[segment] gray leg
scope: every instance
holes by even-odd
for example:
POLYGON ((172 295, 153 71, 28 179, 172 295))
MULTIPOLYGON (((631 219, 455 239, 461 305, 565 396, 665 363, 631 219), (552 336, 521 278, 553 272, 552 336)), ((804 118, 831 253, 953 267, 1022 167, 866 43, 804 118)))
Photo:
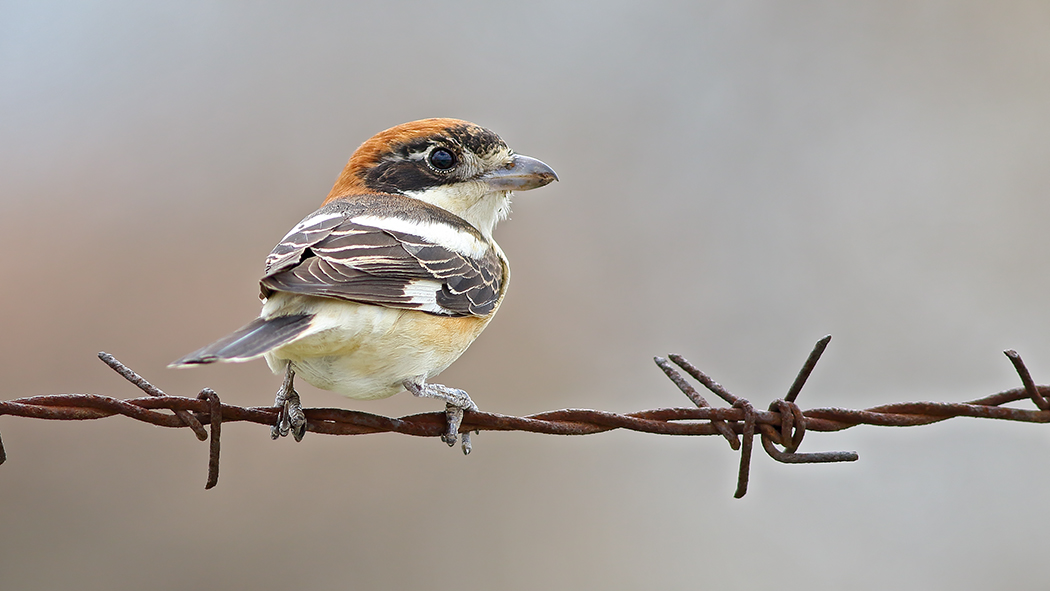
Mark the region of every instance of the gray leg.
MULTIPOLYGON (((418 397, 438 398, 445 401, 448 426, 446 433, 440 439, 447 443, 450 447, 455 445, 465 410, 475 411, 479 409, 465 391, 437 384, 426 384, 420 378, 418 381, 406 380, 402 383, 407 391, 418 397)), ((471 443, 470 432, 462 434, 462 448, 465 455, 469 454, 471 450, 471 443)))
POLYGON ((291 432, 296 442, 301 441, 305 434, 307 425, 306 418, 302 410, 300 398, 293 385, 294 373, 290 361, 287 366, 285 379, 275 398, 274 406, 281 408, 277 421, 271 428, 271 436, 275 441, 278 437, 286 436, 291 432))

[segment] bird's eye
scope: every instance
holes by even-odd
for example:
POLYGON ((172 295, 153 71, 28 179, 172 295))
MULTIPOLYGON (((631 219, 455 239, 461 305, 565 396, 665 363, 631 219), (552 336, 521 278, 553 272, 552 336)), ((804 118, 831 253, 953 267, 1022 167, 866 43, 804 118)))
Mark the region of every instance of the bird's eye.
POLYGON ((432 151, 429 156, 429 163, 436 169, 440 171, 447 171, 451 169, 455 166, 456 162, 454 155, 448 150, 443 148, 439 148, 432 151))

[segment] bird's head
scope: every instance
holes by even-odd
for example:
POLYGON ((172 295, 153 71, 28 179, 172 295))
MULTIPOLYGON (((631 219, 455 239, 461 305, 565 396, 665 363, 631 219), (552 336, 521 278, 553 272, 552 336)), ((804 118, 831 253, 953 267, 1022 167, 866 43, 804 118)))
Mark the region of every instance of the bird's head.
POLYGON ((438 118, 405 123, 376 134, 354 152, 325 202, 361 194, 386 193, 402 194, 440 207, 466 220, 489 238, 496 222, 509 214, 510 192, 539 188, 557 179, 557 175, 549 166, 536 159, 516 154, 492 131, 462 120, 438 118))

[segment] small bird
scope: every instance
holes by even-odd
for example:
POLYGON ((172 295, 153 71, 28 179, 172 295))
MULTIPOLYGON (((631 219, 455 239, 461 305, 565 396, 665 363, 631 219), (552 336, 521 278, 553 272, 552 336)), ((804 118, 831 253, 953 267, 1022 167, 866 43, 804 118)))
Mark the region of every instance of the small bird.
MULTIPOLYGON (((427 382, 454 362, 481 333, 501 305, 509 280, 508 261, 492 235, 495 225, 509 214, 511 192, 543 187, 559 177, 542 161, 515 153, 492 131, 462 120, 439 118, 408 122, 379 133, 356 149, 321 207, 293 227, 268 256, 260 285, 263 304, 260 317, 225 337, 170 364, 172 368, 219 362, 242 362, 264 356, 272 372, 286 375, 274 403, 281 411, 270 435, 275 439, 291 432, 297 442, 305 435, 307 422, 293 384, 296 373, 313 386, 356 399, 380 399, 405 389, 417 396, 445 400, 449 426, 442 440, 454 446, 464 411, 478 409, 465 391, 427 382)), ((470 453, 469 432, 463 435, 463 453, 470 453)))

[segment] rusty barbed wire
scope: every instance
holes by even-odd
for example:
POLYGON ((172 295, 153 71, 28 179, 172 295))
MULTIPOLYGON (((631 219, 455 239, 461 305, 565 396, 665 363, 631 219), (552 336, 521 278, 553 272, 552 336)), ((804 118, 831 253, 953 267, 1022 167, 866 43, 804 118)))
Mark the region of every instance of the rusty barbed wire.
MULTIPOLYGON (((860 425, 889 426, 919 426, 961 416, 1035 423, 1050 423, 1050 385, 1036 385, 1019 355, 1013 350, 1004 351, 1022 380, 1022 386, 963 403, 929 402, 900 402, 859 410, 832 407, 801 410, 795 401, 830 340, 830 335, 818 341, 784 398, 773 400, 766 411, 756 409, 749 400, 733 394, 678 354, 653 358, 658 366, 696 407, 659 408, 624 414, 585 409, 563 409, 519 417, 467 410, 459 432, 516 431, 561 435, 587 435, 619 429, 668 435, 720 435, 734 451, 741 451, 735 498, 746 495, 754 440, 757 434, 768 456, 781 463, 819 463, 857 461, 857 452, 845 451, 799 453, 798 449, 807 431, 832 432, 860 425), (685 379, 680 369, 731 406, 714 407, 685 379), (1037 410, 1026 410, 1002 405, 1026 399, 1032 400, 1037 410)), ((51 420, 90 420, 120 415, 163 427, 189 427, 200 440, 210 440, 207 490, 218 482, 221 424, 229 422, 250 422, 271 426, 277 418, 278 407, 245 407, 223 404, 216 392, 206 387, 194 398, 168 395, 107 353, 99 353, 99 358, 120 375, 147 394, 144 398, 122 399, 92 394, 39 395, 0 402, 0 414, 51 420)), ((441 437, 446 429, 446 414, 440 411, 393 418, 358 411, 330 408, 304 409, 310 432, 335 435, 350 435, 389 432, 425 437, 441 437)), ((7 458, 0 438, 0 465, 7 458)))

